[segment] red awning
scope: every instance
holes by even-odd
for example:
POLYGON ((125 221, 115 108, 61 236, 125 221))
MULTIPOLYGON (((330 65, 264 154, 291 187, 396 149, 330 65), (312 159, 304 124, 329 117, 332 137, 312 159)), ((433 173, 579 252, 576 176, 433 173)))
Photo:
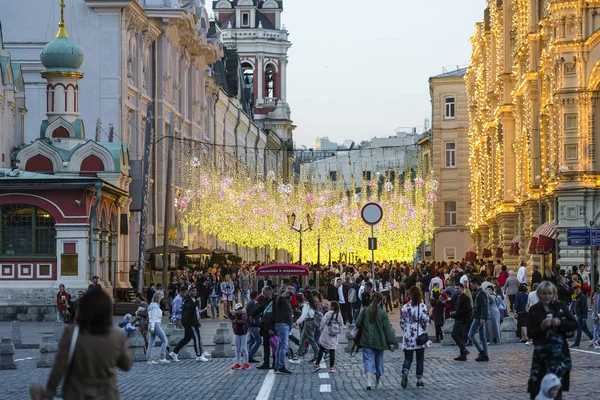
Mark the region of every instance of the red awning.
POLYGON ((503 251, 504 251, 502 247, 498 247, 496 248, 495 257, 498 258, 502 258, 503 256, 503 251))
POLYGON ((547 254, 554 253, 555 249, 556 221, 548 221, 539 228, 538 239, 536 245, 536 254, 547 254))
POLYGON ((517 235, 511 240, 509 254, 512 255, 519 255, 520 245, 520 237, 521 236, 517 235))
POLYGON ((259 276, 305 276, 309 275, 308 267, 300 265, 292 264, 270 264, 258 268, 256 274, 259 276))
POLYGON ((489 258, 493 256, 492 255, 493 243, 490 241, 484 245, 483 253, 483 257, 485 258, 489 258))

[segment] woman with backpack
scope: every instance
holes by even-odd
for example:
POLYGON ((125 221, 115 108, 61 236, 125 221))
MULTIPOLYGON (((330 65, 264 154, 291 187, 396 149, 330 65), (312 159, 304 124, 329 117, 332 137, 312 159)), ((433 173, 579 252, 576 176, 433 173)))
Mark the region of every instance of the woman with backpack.
POLYGON ((307 339, 314 353, 313 358, 308 362, 313 362, 316 360, 319 349, 315 337, 315 332, 319 328, 322 321, 322 314, 317 311, 315 299, 311 291, 307 291, 303 294, 305 298, 301 315, 296 322, 295 327, 303 323, 304 325, 300 339, 300 344, 298 352, 298 356, 304 356, 307 351, 303 345, 307 339))
POLYGON ((334 368, 335 358, 335 351, 338 345, 338 338, 341 333, 343 323, 343 319, 340 313, 340 306, 338 302, 332 301, 330 304, 330 310, 325 314, 321 323, 321 334, 319 342, 319 349, 315 364, 313 368, 313 373, 321 370, 320 363, 327 350, 329 354, 329 372, 334 373, 338 371, 334 368))
POLYGON ((384 299, 380 292, 376 292, 372 295, 370 305, 361 311, 357 320, 356 325, 357 334, 355 337, 355 343, 363 349, 363 363, 365 372, 367 379, 367 390, 371 390, 373 385, 373 374, 376 378, 376 388, 378 389, 382 387, 381 378, 384 374, 383 357, 383 351, 387 349, 394 351, 396 343, 395 335, 386 312, 380 307, 384 299))
POLYGON ((400 325, 404 333, 402 347, 405 357, 402 369, 402 377, 401 386, 405 389, 408 383, 408 375, 413 359, 415 352, 417 361, 416 373, 417 377, 417 388, 424 387, 423 379, 424 359, 424 350, 431 345, 426 330, 429 320, 427 308, 423 301, 423 295, 420 289, 415 286, 408 291, 410 301, 404 305, 401 311, 400 325))

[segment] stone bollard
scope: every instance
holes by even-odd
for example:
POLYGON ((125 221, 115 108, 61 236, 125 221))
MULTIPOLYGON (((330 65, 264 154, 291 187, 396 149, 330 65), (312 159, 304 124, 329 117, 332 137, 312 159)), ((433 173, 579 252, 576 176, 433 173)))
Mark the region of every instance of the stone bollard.
POLYGON ((17 369, 17 367, 14 361, 14 346, 10 338, 2 338, 0 345, 0 370, 17 369))
MULTIPOLYGON (((174 328, 171 333, 169 337, 169 342, 168 343, 171 351, 174 351, 174 349, 177 345, 184 337, 184 330, 182 329, 174 328)), ((194 348, 193 347, 193 340, 190 340, 186 346, 185 346, 179 351, 178 356, 179 359, 191 359, 196 357, 194 348)))
POLYGON ((54 325, 54 339, 57 343, 60 342, 64 329, 65 325, 63 322, 55 322, 54 325))
POLYGON ((501 325, 501 343, 519 343, 520 341, 516 334, 517 332, 517 325, 512 317, 505 317, 501 325))
POLYGON ((40 359, 37 360, 36 365, 39 368, 49 368, 53 366, 55 361, 58 348, 58 344, 53 336, 47 335, 49 336, 43 336, 42 341, 39 347, 40 355, 40 359))
POLYGON ((21 348, 22 344, 21 327, 20 322, 16 321, 11 323, 11 338, 12 342, 16 349, 17 348, 21 348))
POLYGON ((442 346, 451 346, 455 345, 455 343, 451 336, 455 325, 455 320, 452 318, 448 318, 445 322, 442 329, 443 329, 443 337, 444 337, 441 343, 442 346))
POLYGON ((232 336, 229 330, 229 324, 225 322, 221 322, 213 341, 215 348, 213 352, 211 353, 213 358, 222 358, 233 357, 235 354, 231 346, 232 342, 232 336))
POLYGON ((346 337, 348 341, 346 346, 344 350, 345 350, 346 353, 350 353, 354 345, 354 337, 353 333, 352 333, 355 328, 355 324, 350 324, 347 329, 346 337))
POLYGON ((146 361, 146 354, 144 350, 145 342, 143 337, 140 332, 136 330, 137 331, 131 331, 127 339, 128 345, 132 354, 132 358, 134 362, 146 361))

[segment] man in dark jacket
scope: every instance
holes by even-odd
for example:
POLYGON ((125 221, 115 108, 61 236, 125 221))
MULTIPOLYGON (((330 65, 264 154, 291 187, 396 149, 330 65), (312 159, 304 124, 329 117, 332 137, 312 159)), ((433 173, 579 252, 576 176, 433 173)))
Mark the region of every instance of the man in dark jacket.
POLYGON ((453 360, 460 361, 466 361, 468 353, 463 339, 465 330, 471 318, 472 310, 471 302, 467 295, 464 292, 465 289, 463 283, 457 283, 455 286, 456 293, 453 300, 452 306, 451 317, 455 319, 454 327, 452 333, 452 338, 458 346, 460 350, 460 355, 453 360))
POLYGON ((254 315, 255 312, 258 306, 257 301, 258 295, 258 291, 251 291, 249 300, 246 307, 246 313, 248 317, 248 357, 250 363, 258 363, 258 361, 254 359, 254 356, 260 347, 263 341, 260 333, 261 323, 261 318, 254 315))
POLYGON ((575 341, 571 347, 579 347, 581 340, 582 332, 586 333, 590 340, 593 340, 593 336, 590 331, 587 325, 588 309, 588 304, 587 295, 583 293, 581 285, 575 284, 574 291, 576 296, 575 303, 574 312, 578 325, 575 341))
POLYGON ((287 354, 290 331, 292 327, 293 310, 290 299, 294 289, 293 283, 287 283, 284 288, 284 292, 276 299, 273 308, 274 314, 275 330, 278 336, 279 341, 276 353, 275 364, 275 373, 288 375, 292 373, 285 368, 286 353, 287 354))
POLYGON ((532 266, 533 270, 531 278, 531 286, 532 288, 535 283, 541 283, 543 278, 542 279, 542 275, 539 271, 539 267, 536 265, 534 265, 532 266))
POLYGON ((482 278, 478 275, 472 275, 470 283, 470 288, 473 294, 473 318, 468 336, 478 350, 480 355, 474 361, 489 361, 486 334, 486 324, 488 317, 488 312, 489 302, 487 293, 481 288, 482 278), (479 342, 475 336, 475 335, 478 331, 479 335, 479 342))
POLYGON ((272 334, 274 334, 273 301, 274 302, 273 290, 269 285, 262 288, 262 294, 257 299, 258 306, 252 314, 248 314, 256 320, 260 321, 260 331, 263 342, 263 364, 256 369, 270 369, 270 345, 269 340, 272 334))
POLYGON ((209 361, 203 354, 203 347, 201 342, 198 303, 196 299, 197 295, 197 290, 193 285, 189 289, 188 294, 184 297, 182 305, 182 317, 181 322, 184 329, 184 336, 171 353, 169 354, 174 361, 178 362, 178 352, 191 340, 193 340, 196 354, 196 361, 201 362, 205 362, 209 361))

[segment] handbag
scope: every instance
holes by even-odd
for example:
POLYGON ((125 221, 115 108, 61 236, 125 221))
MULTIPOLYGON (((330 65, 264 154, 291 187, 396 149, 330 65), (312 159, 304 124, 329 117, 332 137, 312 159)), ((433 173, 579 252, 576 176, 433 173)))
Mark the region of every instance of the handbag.
POLYGON ((338 313, 335 313, 335 324, 333 324, 334 317, 333 313, 331 316, 329 321, 328 322, 328 331, 330 336, 334 336, 335 337, 339 335, 341 333, 339 324, 338 319, 338 313))
POLYGON ((417 333, 416 344, 419 346, 423 346, 429 341, 429 337, 427 332, 422 332, 424 333, 419 334, 420 322, 420 303, 418 306, 417 333))

